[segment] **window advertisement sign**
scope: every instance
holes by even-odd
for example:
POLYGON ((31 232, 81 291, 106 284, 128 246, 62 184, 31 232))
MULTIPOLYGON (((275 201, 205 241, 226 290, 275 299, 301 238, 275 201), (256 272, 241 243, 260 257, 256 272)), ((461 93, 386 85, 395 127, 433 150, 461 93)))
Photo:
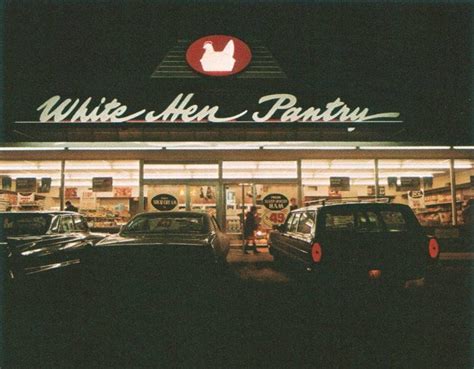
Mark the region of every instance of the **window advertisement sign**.
POLYGON ((330 177, 330 187, 337 190, 342 191, 349 191, 350 189, 350 178, 348 177, 330 177))
POLYGON ((148 185, 147 192, 147 211, 169 211, 186 210, 186 185, 148 185))
POLYGON ((17 178, 16 181, 16 191, 19 192, 36 192, 37 188, 37 182, 36 178, 17 178))
POLYGON ((414 190, 412 191, 408 191, 407 196, 408 194, 408 205, 413 209, 424 209, 425 207, 425 200, 424 191, 422 190, 414 190))
POLYGON ((216 187, 209 185, 198 185, 194 186, 188 186, 189 195, 190 199, 190 206, 191 210, 196 211, 205 211, 212 215, 216 215, 216 187))
POLYGON ((398 178, 396 177, 388 177, 387 180, 389 189, 396 189, 397 187, 397 182, 398 178))
POLYGON ((18 205, 29 204, 34 203, 35 199, 35 194, 33 193, 28 193, 20 192, 22 193, 18 193, 18 205))
POLYGON ((269 225, 273 226, 274 225, 283 223, 285 220, 289 210, 289 199, 284 195, 280 193, 273 193, 267 195, 263 198, 262 203, 264 207, 263 211, 264 215, 262 218, 264 225, 268 226, 269 225))
POLYGON ((123 197, 128 198, 132 197, 132 187, 114 187, 113 190, 113 197, 123 197))
POLYGON ((38 188, 38 193, 48 193, 52 190, 51 189, 52 178, 41 178, 40 186, 38 188))
POLYGON ((65 190, 65 198, 68 199, 77 198, 78 196, 78 188, 76 187, 66 187, 65 190))
POLYGON ((173 195, 167 194, 158 194, 151 199, 151 203, 153 207, 159 211, 170 211, 174 209, 178 206, 178 200, 173 195))
POLYGON ((297 191, 296 185, 285 185, 281 184, 279 185, 256 185, 257 202, 257 206, 260 205, 258 212, 261 219, 260 222, 260 230, 263 232, 267 232, 272 229, 274 225, 283 224, 290 210, 291 199, 296 199, 297 191))
POLYGON ((420 190, 420 177, 401 177, 400 180, 400 187, 401 191, 418 190, 420 190))
POLYGON ((84 210, 85 209, 96 209, 97 205, 97 203, 96 194, 92 191, 82 191, 80 199, 80 206, 79 204, 80 209, 84 210))
POLYGON ((3 191, 4 190, 11 190, 12 186, 12 178, 8 176, 3 176, 1 182, 3 191))
MULTIPOLYGON (((370 196, 375 196, 375 186, 369 185, 371 186, 367 186, 367 195, 370 196)), ((378 195, 380 196, 384 196, 385 194, 385 186, 379 186, 378 188, 379 192, 378 195)))
POLYGON ((94 192, 112 192, 113 188, 113 178, 111 177, 96 177, 92 178, 92 188, 94 192))

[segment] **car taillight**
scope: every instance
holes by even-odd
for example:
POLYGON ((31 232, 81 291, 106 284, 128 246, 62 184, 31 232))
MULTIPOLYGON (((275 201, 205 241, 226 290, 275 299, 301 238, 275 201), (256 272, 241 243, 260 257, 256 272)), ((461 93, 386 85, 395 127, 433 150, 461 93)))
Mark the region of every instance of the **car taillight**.
POLYGON ((369 279, 379 279, 381 276, 382 271, 379 269, 373 269, 368 271, 369 279))
POLYGON ((431 258, 435 259, 439 256, 440 248, 439 244, 435 238, 431 238, 429 242, 429 254, 431 258))
POLYGON ((315 263, 319 263, 321 261, 322 257, 322 248, 320 244, 316 242, 312 246, 312 252, 311 250, 312 255, 312 259, 315 263))

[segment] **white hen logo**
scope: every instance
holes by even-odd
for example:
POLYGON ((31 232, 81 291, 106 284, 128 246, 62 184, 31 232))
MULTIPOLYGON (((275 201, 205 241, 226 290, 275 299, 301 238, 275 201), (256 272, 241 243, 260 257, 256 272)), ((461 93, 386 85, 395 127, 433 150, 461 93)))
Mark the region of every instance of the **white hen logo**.
POLYGON ((231 38, 227 43, 225 47, 222 51, 215 51, 212 41, 205 41, 203 46, 204 52, 200 60, 203 70, 207 72, 229 72, 233 70, 235 64, 234 51, 234 42, 231 38))

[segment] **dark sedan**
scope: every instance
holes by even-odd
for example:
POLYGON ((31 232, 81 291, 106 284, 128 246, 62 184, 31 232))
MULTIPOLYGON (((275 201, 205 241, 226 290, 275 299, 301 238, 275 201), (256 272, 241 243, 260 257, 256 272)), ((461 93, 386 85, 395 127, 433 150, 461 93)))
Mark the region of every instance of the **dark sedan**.
POLYGON ((3 227, 1 229, 0 236, 4 275, 8 281, 19 281, 30 275, 58 270, 80 264, 83 251, 106 236, 102 234, 91 233, 84 217, 77 213, 71 212, 24 212, 0 212, 0 216, 3 227))
POLYGON ((109 236, 90 249, 87 263, 90 276, 99 277, 109 279, 126 274, 127 278, 144 273, 151 277, 162 276, 166 274, 186 274, 192 270, 200 269, 205 271, 218 270, 225 265, 230 243, 226 234, 222 232, 215 218, 206 213, 196 212, 155 212, 138 214, 124 226, 118 234, 109 236))

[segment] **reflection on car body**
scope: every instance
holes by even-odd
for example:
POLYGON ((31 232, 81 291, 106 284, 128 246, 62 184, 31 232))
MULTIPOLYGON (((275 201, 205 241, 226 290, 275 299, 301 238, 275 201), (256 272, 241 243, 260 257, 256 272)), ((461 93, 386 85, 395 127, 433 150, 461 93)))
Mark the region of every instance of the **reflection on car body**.
POLYGON ((17 280, 29 275, 53 270, 79 264, 81 260, 82 253, 86 247, 91 246, 104 237, 104 234, 91 233, 83 216, 73 212, 52 212, 25 212, 1 212, 0 217, 2 226, 0 235, 2 243, 2 254, 6 267, 6 277, 10 280, 17 280))
POLYGON ((422 284, 428 267, 437 261, 439 254, 439 246, 436 239, 427 237, 409 206, 399 204, 377 203, 341 203, 335 204, 311 206, 292 211, 285 222, 278 230, 271 233, 269 242, 270 252, 276 259, 287 259, 296 261, 320 276, 328 276, 347 282, 363 282, 373 281, 384 284, 397 285, 422 284))

